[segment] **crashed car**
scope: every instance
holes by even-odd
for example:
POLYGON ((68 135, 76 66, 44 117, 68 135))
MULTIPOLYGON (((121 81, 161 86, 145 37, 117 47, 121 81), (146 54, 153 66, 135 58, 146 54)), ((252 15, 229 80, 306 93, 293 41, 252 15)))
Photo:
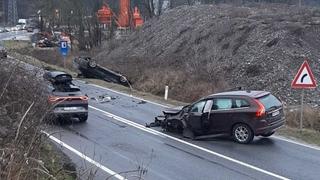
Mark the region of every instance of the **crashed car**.
POLYGON ((33 32, 34 31, 34 27, 29 26, 25 29, 27 29, 27 32, 33 32))
POLYGON ((2 46, 0 46, 0 58, 7 58, 7 50, 2 46))
POLYGON ((95 78, 103 80, 109 82, 120 84, 126 86, 130 86, 130 84, 126 77, 122 75, 104 67, 98 65, 92 58, 88 57, 76 57, 73 62, 75 67, 80 71, 79 76, 83 76, 87 78, 95 78))
POLYGON ((207 96, 189 105, 183 107, 170 109, 163 111, 163 115, 156 117, 155 122, 147 125, 149 127, 161 126, 165 131, 175 131, 182 132, 183 136, 195 139, 231 135, 236 142, 245 144, 251 142, 255 136, 259 136, 268 137, 274 134, 276 130, 285 124, 285 120, 282 102, 270 93, 263 91, 230 91, 207 96))
POLYGON ((85 122, 88 118, 88 96, 82 93, 79 88, 72 83, 72 76, 66 73, 57 71, 47 72, 43 75, 44 79, 48 81, 48 101, 53 107, 51 114, 57 118, 78 118, 80 122, 85 122))
POLYGON ((42 48, 49 47, 55 47, 56 46, 53 42, 46 38, 44 39, 42 39, 38 41, 37 46, 42 48))

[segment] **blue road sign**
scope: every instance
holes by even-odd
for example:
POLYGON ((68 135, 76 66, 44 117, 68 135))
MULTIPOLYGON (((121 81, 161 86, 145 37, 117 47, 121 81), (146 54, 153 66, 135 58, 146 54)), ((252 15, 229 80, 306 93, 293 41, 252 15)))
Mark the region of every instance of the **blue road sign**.
POLYGON ((60 51, 63 56, 67 56, 68 52, 68 45, 67 41, 61 41, 60 44, 60 51))

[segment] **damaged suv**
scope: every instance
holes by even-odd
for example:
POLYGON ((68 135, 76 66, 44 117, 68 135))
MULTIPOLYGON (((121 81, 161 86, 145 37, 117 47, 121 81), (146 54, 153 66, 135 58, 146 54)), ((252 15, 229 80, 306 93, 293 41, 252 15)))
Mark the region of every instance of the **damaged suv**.
POLYGON ((180 108, 170 109, 163 111, 164 115, 156 117, 155 122, 148 125, 149 127, 156 126, 160 126, 167 131, 179 131, 183 133, 183 136, 194 139, 210 137, 215 137, 225 135, 231 135, 236 142, 245 144, 251 142, 255 136, 259 136, 268 137, 274 134, 275 130, 284 125, 285 120, 282 102, 268 92, 262 91, 230 91, 211 95, 201 99, 193 104, 180 108))
POLYGON ((63 72, 55 71, 51 72, 47 72, 44 74, 44 78, 51 83, 48 86, 48 102, 54 107, 51 114, 58 118, 78 118, 80 122, 85 122, 88 118, 88 96, 82 93, 79 88, 72 83, 72 76, 63 72))

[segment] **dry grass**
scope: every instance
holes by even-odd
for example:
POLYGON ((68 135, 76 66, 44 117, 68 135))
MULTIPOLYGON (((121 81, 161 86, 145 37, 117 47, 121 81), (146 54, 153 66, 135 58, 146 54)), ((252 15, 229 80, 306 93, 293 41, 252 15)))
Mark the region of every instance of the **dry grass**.
MULTIPOLYGON (((46 100, 45 90, 42 82, 37 77, 39 72, 35 71, 26 72, 22 64, 16 61, 2 59, 0 63, 1 68, 0 73, 1 78, 0 81, 0 118, 1 116, 0 125, 0 179, 37 179, 42 178, 51 179, 55 179, 56 175, 47 167, 47 162, 43 161, 43 156, 41 148, 45 139, 39 131, 43 128, 45 116, 49 109, 46 100)), ((64 174, 62 170, 60 174, 64 174)))
POLYGON ((288 138, 297 141, 302 141, 306 143, 313 144, 319 146, 320 146, 320 132, 308 129, 299 130, 299 129, 286 126, 287 127, 282 128, 277 131, 277 134, 288 138))
MULTIPOLYGON (((303 115, 303 128, 315 130, 320 132, 320 112, 318 108, 313 108, 309 106, 305 106, 304 108, 303 115)), ((301 112, 300 108, 296 108, 298 109, 287 110, 286 113, 287 125, 294 128, 299 128, 300 122, 300 116, 301 112)))

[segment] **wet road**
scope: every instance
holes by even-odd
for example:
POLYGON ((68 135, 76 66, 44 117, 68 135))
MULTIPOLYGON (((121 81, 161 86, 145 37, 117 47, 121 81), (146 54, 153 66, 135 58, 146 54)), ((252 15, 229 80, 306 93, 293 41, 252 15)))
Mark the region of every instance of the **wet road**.
POLYGON ((300 145, 282 140, 277 137, 267 138, 255 138, 252 144, 248 145, 237 144, 227 138, 194 141, 183 138, 175 134, 164 134, 158 129, 152 129, 144 128, 145 123, 151 123, 155 116, 160 114, 165 107, 136 99, 132 97, 81 82, 77 82, 81 89, 92 98, 103 95, 107 95, 116 98, 108 102, 101 103, 91 98, 88 123, 80 124, 75 122, 71 124, 62 126, 54 126, 49 132, 59 132, 55 137, 83 154, 78 156, 67 148, 62 148, 79 167, 87 167, 93 165, 79 156, 85 156, 90 158, 99 166, 96 179, 104 179, 111 174, 104 168, 106 167, 113 172, 135 171, 130 173, 125 173, 115 179, 126 177, 131 180, 141 172, 143 179, 158 180, 165 180, 169 179, 182 180, 243 179, 319 179, 320 173, 320 149, 300 145))
POLYGON ((27 31, 14 31, 10 32, 0 33, 0 41, 3 40, 14 40, 12 39, 19 40, 30 40, 30 37, 32 33, 28 33, 27 31))

